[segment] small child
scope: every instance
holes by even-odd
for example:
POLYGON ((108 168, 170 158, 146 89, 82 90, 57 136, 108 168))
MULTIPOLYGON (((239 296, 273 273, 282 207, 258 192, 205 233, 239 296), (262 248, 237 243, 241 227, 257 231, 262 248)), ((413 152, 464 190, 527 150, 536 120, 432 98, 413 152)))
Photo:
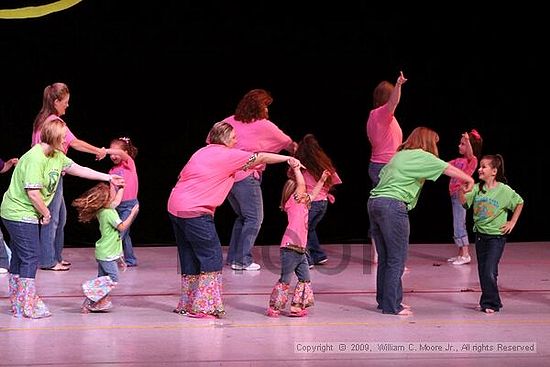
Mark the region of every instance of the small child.
POLYGON ((311 203, 308 215, 307 254, 310 269, 315 265, 325 265, 328 261, 328 257, 321 247, 319 239, 316 230, 317 226, 323 218, 327 210, 328 203, 334 203, 335 198, 332 193, 334 186, 342 183, 331 160, 322 148, 316 138, 313 134, 306 134, 299 144, 294 156, 307 168, 303 173, 304 178, 306 185, 306 191, 312 191, 325 170, 329 170, 330 174, 316 198, 311 203))
MULTIPOLYGON (((455 243, 458 247, 458 255, 446 260, 454 265, 461 265, 471 263, 471 257, 469 251, 469 240, 466 225, 466 209, 460 204, 459 193, 462 183, 463 182, 455 178, 450 178, 449 185, 449 191, 451 199, 453 219, 453 238, 455 243)), ((474 128, 470 133, 466 132, 462 134, 458 148, 461 156, 450 161, 450 164, 460 169, 472 177, 477 167, 483 141, 479 133, 474 128)))
POLYGON ((319 193, 330 173, 326 169, 321 176, 311 194, 307 194, 305 181, 299 164, 292 166, 294 174, 294 179, 290 178, 285 183, 282 194, 281 209, 287 212, 288 224, 282 239, 280 248, 281 274, 271 293, 267 315, 271 317, 278 317, 281 311, 285 309, 287 303, 291 277, 294 272, 298 279, 291 302, 289 317, 302 317, 307 315, 307 308, 314 304, 313 292, 311 285, 309 267, 306 252, 308 226, 308 212, 311 201, 319 193))
MULTIPOLYGON (((111 174, 116 174, 124 177, 125 183, 124 193, 121 202, 116 208, 121 220, 128 218, 133 207, 138 204, 138 178, 136 166, 134 161, 137 155, 138 149, 133 144, 130 138, 126 137, 122 137, 111 140, 110 147, 107 151, 114 165, 109 172, 111 174)), ((134 253, 132 241, 130 235, 130 226, 121 233, 125 263, 130 267, 138 266, 137 258, 134 253)))
POLYGON ((506 241, 506 235, 512 231, 522 211, 524 202, 521 196, 514 191, 511 187, 505 184, 506 180, 504 173, 504 164, 502 156, 498 155, 486 155, 481 159, 478 171, 480 181, 471 192, 466 193, 460 192, 460 200, 466 208, 473 207, 474 232, 480 284, 482 292, 479 303, 482 312, 491 314, 499 311, 502 306, 497 284, 498 266, 503 253, 506 241), (508 221, 508 212, 513 212, 512 217, 508 221))
POLYGON ((99 183, 71 203, 77 209, 79 221, 85 223, 97 218, 99 222, 101 237, 96 243, 95 255, 98 265, 98 277, 86 282, 82 286, 86 298, 81 309, 83 313, 107 311, 112 307, 109 294, 118 281, 118 265, 124 272, 127 266, 124 261, 120 233, 128 228, 137 214, 139 209, 138 203, 133 207, 128 217, 123 222, 114 208, 119 204, 123 195, 124 187, 119 187, 115 194, 115 186, 104 183, 99 183))

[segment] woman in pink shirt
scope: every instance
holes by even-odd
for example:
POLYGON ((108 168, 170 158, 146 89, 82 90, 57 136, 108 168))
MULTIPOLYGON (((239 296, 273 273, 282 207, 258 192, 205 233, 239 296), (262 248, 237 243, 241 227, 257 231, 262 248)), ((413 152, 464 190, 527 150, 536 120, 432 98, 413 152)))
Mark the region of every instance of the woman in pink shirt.
MULTIPOLYGON (((235 270, 260 270, 260 265, 254 262, 251 252, 260 230, 264 215, 263 210, 263 201, 261 185, 263 171, 267 168, 263 164, 257 166, 250 170, 237 172, 234 184, 229 194, 228 199, 231 206, 237 215, 232 231, 227 258, 227 263, 235 270)), ((228 117, 224 121, 232 125, 235 130, 237 138, 236 148, 252 152, 268 152, 277 153, 283 150, 294 153, 297 145, 293 140, 268 119, 268 107, 273 100, 270 94, 262 89, 255 89, 248 92, 240 101, 233 116, 228 117)))
MULTIPOLYGON (((372 189, 378 185, 380 172, 393 156, 402 142, 403 136, 401 128, 394 114, 400 99, 402 86, 407 80, 401 71, 395 86, 387 81, 380 82, 374 90, 373 95, 373 108, 370 112, 366 125, 366 130, 368 139, 371 145, 371 155, 368 170, 369 177, 372 183, 372 189)), ((378 258, 374 241, 371 236, 369 228, 369 237, 371 237, 373 253, 373 262, 376 263, 378 258)))
MULTIPOLYGON (((41 242, 39 260, 40 268, 46 270, 62 271, 69 270, 70 262, 63 260, 62 256, 62 252, 64 244, 64 228, 66 221, 66 216, 67 212, 63 195, 63 179, 61 177, 57 186, 57 190, 52 201, 48 207, 52 216, 50 224, 41 226, 40 233, 40 240, 41 242)), ((40 136, 42 128, 45 122, 60 119, 64 115, 69 105, 70 94, 68 86, 60 81, 46 87, 43 94, 43 104, 39 112, 34 121, 32 139, 32 147, 40 142, 40 136)), ((67 128, 67 132, 63 149, 63 153, 67 154, 69 147, 82 152, 94 154, 99 161, 106 156, 106 148, 98 148, 84 141, 79 139, 67 128)))
POLYGON ((179 261, 181 268, 181 297, 174 312, 197 318, 218 318, 225 314, 221 293, 222 287, 222 269, 223 265, 221 244, 216 231, 214 220, 215 211, 225 200, 234 183, 236 174, 264 164, 288 162, 292 166, 301 164, 297 159, 287 156, 265 152, 254 153, 234 148, 237 142, 235 129, 228 123, 222 121, 215 124, 208 134, 207 145, 194 153, 180 173, 178 180, 170 195, 167 207, 172 224, 178 249, 179 261))

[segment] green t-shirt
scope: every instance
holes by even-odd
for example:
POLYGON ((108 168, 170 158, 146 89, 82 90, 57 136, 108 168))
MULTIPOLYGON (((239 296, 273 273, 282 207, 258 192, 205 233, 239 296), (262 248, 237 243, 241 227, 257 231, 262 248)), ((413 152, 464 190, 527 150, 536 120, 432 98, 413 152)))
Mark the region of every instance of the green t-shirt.
POLYGON ((96 243, 95 253, 96 259, 106 261, 115 260, 122 256, 123 252, 122 245, 122 241, 117 227, 122 222, 116 210, 111 208, 104 208, 99 211, 97 215, 101 237, 96 243))
POLYGON ((485 188, 486 193, 480 192, 479 183, 474 186, 473 190, 465 194, 466 199, 465 208, 473 207, 473 219, 474 223, 473 230, 478 233, 490 235, 502 235, 501 228, 508 220, 508 212, 515 210, 516 206, 523 203, 522 197, 506 184, 499 182, 497 186, 491 189, 485 188))
POLYGON ((382 169, 380 173, 380 181, 378 185, 371 190, 371 198, 386 197, 397 199, 407 204, 407 209, 412 210, 416 205, 421 190, 426 179, 434 181, 440 176, 449 164, 434 155, 421 149, 411 149, 397 152, 393 157, 382 169))
POLYGON ((0 216, 8 220, 32 223, 38 223, 39 214, 34 207, 26 191, 28 189, 39 189, 45 204, 49 205, 52 200, 58 184, 60 176, 64 170, 72 165, 73 161, 65 156, 62 152, 56 150, 53 155, 49 157, 44 154, 40 144, 36 144, 20 158, 13 172, 8 190, 5 192, 0 209, 0 216))

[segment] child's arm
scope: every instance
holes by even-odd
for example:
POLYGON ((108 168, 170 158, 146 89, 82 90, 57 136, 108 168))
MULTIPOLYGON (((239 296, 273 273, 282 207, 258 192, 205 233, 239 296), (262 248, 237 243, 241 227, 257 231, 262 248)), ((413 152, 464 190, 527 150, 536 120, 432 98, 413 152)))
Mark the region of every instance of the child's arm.
POLYGON ((501 228, 502 235, 503 234, 507 234, 511 232, 515 226, 516 223, 522 211, 524 203, 521 203, 516 206, 513 213, 512 218, 504 224, 501 228))
POLYGON ((327 178, 331 176, 331 175, 330 171, 326 170, 324 170, 321 176, 317 182, 315 186, 309 194, 312 201, 315 199, 323 187, 327 178))
POLYGON ((464 143, 465 149, 464 155, 467 160, 470 161, 474 158, 473 149, 471 145, 468 132, 466 132, 462 134, 462 139, 464 139, 464 143))
POLYGON ((139 204, 136 204, 131 210, 130 215, 122 222, 117 226, 117 231, 122 232, 129 228, 135 218, 136 217, 139 210, 139 204))
POLYGON ((105 150, 108 155, 112 155, 112 154, 121 156, 122 161, 127 161, 131 158, 128 153, 127 154, 124 150, 116 148, 109 148, 105 150))
POLYGON ((121 203, 124 190, 124 188, 125 187, 121 186, 117 188, 116 194, 113 200, 110 204, 109 207, 114 209, 115 208, 121 203))
POLYGON ((306 192, 306 187, 305 180, 301 171, 301 168, 299 164, 295 164, 292 168, 293 169, 296 182, 296 186, 295 195, 297 198, 301 198, 306 192))

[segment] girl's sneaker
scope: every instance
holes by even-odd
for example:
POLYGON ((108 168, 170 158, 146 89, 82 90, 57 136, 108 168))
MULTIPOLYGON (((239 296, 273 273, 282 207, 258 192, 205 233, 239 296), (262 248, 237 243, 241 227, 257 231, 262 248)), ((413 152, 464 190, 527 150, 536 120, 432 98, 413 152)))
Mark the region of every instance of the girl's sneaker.
POLYGON ((302 310, 292 311, 287 315, 290 317, 302 317, 307 316, 308 313, 306 309, 300 309, 302 310))

